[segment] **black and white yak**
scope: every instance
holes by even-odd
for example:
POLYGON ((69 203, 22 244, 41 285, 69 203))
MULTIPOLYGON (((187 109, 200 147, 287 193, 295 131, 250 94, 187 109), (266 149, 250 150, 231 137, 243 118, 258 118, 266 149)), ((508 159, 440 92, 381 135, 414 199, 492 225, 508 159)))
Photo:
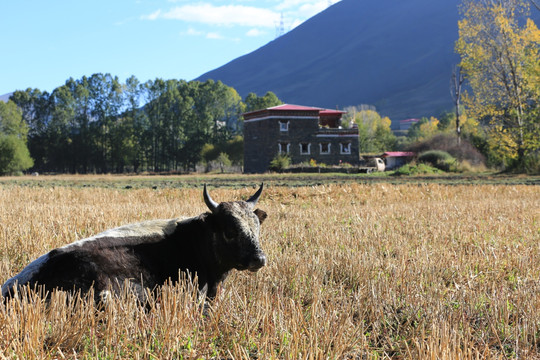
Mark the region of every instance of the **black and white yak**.
POLYGON ((61 290, 88 292, 93 286, 96 302, 106 299, 112 293, 120 293, 124 284, 128 284, 142 302, 146 301, 146 289, 155 289, 169 281, 176 282, 182 276, 198 280, 198 290, 210 299, 215 297, 218 286, 227 276, 232 269, 256 271, 266 265, 266 257, 259 243, 260 226, 268 214, 255 207, 263 189, 262 183, 257 192, 246 201, 223 202, 218 204, 209 195, 205 185, 203 193, 204 200, 210 211, 192 218, 147 221, 111 229, 89 238, 83 239, 53 250, 33 261, 17 275, 7 280, 2 287, 2 297, 7 298, 12 296, 15 289, 25 285, 42 287, 44 291, 61 290))

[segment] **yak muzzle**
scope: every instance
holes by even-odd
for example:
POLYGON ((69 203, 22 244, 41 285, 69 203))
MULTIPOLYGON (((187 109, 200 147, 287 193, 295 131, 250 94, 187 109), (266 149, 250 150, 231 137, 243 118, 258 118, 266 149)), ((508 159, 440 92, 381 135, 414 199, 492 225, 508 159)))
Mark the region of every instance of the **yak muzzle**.
POLYGON ((256 272, 257 271, 266 265, 266 256, 263 254, 258 254, 258 255, 252 258, 249 263, 247 267, 248 270, 252 272, 256 272))

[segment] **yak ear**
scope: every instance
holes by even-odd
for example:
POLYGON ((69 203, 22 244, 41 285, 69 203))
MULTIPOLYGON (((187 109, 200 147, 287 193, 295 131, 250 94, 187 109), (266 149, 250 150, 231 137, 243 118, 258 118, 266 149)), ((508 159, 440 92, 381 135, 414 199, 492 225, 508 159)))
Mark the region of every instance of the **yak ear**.
POLYGON ((264 211, 260 209, 255 209, 254 212, 255 214, 259 219, 261 225, 263 222, 267 217, 267 213, 264 211))

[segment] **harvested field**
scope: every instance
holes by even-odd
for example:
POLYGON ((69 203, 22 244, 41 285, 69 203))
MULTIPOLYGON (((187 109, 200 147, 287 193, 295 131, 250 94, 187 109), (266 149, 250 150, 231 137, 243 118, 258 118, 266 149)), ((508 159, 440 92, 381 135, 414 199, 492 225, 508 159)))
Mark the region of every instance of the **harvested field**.
MULTIPOLYGON (((150 312, 140 307, 129 293, 113 300, 104 310, 96 310, 93 301, 56 292, 47 305, 35 294, 0 305, 0 357, 10 358, 281 359, 474 359, 540 358, 540 192, 538 186, 516 185, 364 184, 346 183, 292 188, 273 186, 266 188, 258 205, 270 215, 262 226, 261 243, 268 256, 268 265, 255 274, 235 272, 228 278, 209 314, 204 317, 195 292, 189 284, 165 286, 150 312)), ((36 258, 51 249, 119 225, 151 219, 198 215, 206 210, 200 188, 146 188, 35 186, 13 184, 0 187, 0 279, 2 283, 36 258)), ((255 180, 247 179, 254 187, 218 188, 210 190, 215 201, 245 198, 255 189, 255 180)))

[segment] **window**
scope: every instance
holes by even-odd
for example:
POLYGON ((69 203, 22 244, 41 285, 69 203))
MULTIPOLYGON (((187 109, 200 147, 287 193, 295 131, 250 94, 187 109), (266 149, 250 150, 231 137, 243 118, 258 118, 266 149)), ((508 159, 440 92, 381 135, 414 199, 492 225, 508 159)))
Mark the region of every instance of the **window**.
POLYGON ((290 143, 285 142, 282 142, 278 143, 278 152, 281 154, 288 154, 290 150, 290 143))
POLYGON ((310 153, 310 148, 311 144, 309 143, 300 143, 300 154, 303 155, 309 155, 310 153))
POLYGON ((289 121, 281 121, 279 122, 280 126, 280 131, 283 132, 287 132, 289 129, 289 121))
POLYGON ((349 142, 345 143, 340 143, 340 153, 343 154, 351 154, 351 143, 349 142))
POLYGON ((320 154, 330 154, 330 143, 320 143, 320 154))

